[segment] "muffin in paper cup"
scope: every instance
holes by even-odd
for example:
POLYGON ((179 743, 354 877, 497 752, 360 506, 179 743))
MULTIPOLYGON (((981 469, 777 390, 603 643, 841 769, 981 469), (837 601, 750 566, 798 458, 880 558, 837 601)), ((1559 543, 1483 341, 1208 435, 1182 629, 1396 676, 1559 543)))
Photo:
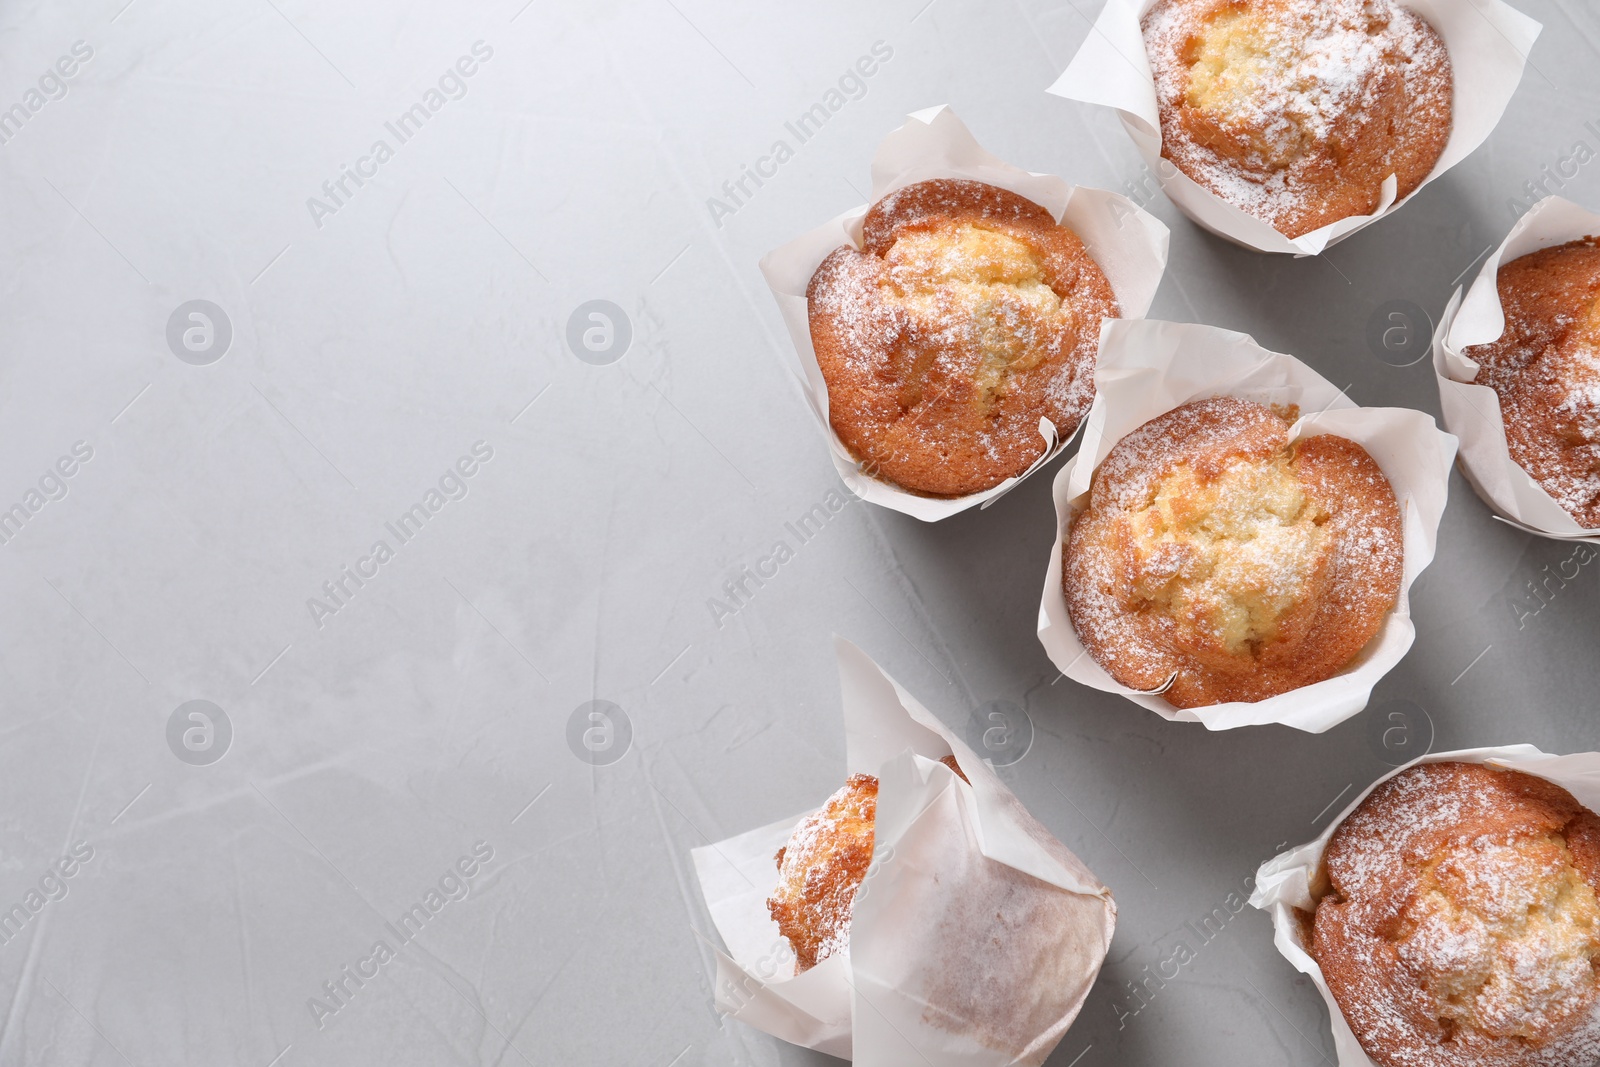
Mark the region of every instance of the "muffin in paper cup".
POLYGON ((1438 526, 1446 501, 1456 438, 1438 429, 1429 415, 1407 408, 1363 408, 1298 359, 1261 348, 1250 336, 1207 326, 1149 320, 1136 322, 1108 321, 1103 326, 1094 401, 1085 423, 1080 449, 1053 481, 1058 529, 1049 560, 1038 620, 1038 638, 1058 670, 1078 683, 1122 695, 1169 720, 1201 723, 1213 731, 1275 722, 1316 734, 1363 710, 1377 681, 1405 656, 1416 635, 1409 611, 1408 589, 1434 556, 1438 526), (1333 676, 1265 699, 1178 708, 1155 692, 1141 692, 1118 683, 1087 650, 1072 625, 1063 584, 1063 549, 1074 519, 1087 506, 1093 474, 1124 435, 1189 402, 1227 395, 1269 406, 1297 405, 1301 414, 1289 431, 1289 441, 1330 433, 1361 444, 1391 485, 1403 519, 1403 569, 1397 601, 1365 648, 1333 676))
POLYGON ((700 888, 726 951, 716 950, 715 998, 719 1011, 781 1039, 870 1067, 975 1067, 1043 1063, 1081 1009, 1109 947, 1117 913, 1110 891, 1029 813, 989 766, 855 646, 836 638, 850 773, 878 777, 876 823, 871 866, 857 889, 844 947, 797 975, 793 956, 765 904, 779 881, 774 857, 807 813, 692 851, 700 888), (940 761, 953 756, 967 782, 940 761))
POLYGON ((1075 435, 1061 436, 1047 418, 1039 421, 1045 450, 1028 469, 986 490, 956 497, 925 496, 873 476, 867 463, 857 461, 839 438, 829 419, 829 394, 813 345, 807 296, 808 286, 823 261, 840 246, 862 247, 863 221, 870 207, 898 189, 932 179, 967 179, 1010 191, 1044 208, 1058 223, 1074 231, 1109 282, 1123 318, 1140 318, 1147 312, 1163 274, 1167 258, 1168 232, 1164 225, 1121 194, 1072 185, 1059 177, 1022 170, 986 152, 954 113, 943 105, 911 114, 905 124, 884 138, 873 157, 871 203, 859 206, 764 256, 759 265, 783 316, 798 358, 797 378, 826 436, 834 464, 843 482, 857 497, 926 521, 938 521, 974 506, 986 506, 1060 453, 1075 435))
POLYGON ((1532 745, 1522 744, 1429 754, 1386 773, 1364 790, 1312 841, 1279 854, 1259 867, 1250 904, 1271 914, 1275 932, 1274 944, 1295 969, 1311 978, 1327 1005, 1339 1067, 1378 1067, 1365 1052, 1329 988, 1324 972, 1310 951, 1306 928, 1296 911, 1313 912, 1317 903, 1316 889, 1323 874, 1323 856, 1335 831, 1382 783, 1418 765, 1445 762, 1473 763, 1521 772, 1550 781, 1568 791, 1578 803, 1593 811, 1600 810, 1600 753, 1586 752, 1563 755, 1548 755, 1532 745))
POLYGON ((1480 365, 1464 354, 1467 348, 1496 341, 1504 331, 1505 323, 1497 282, 1500 267, 1537 250, 1600 234, 1600 217, 1563 198, 1552 196, 1539 201, 1520 218, 1497 249, 1489 257, 1468 289, 1456 289, 1433 336, 1433 360, 1444 425, 1461 440, 1460 465, 1469 483, 1497 515, 1525 531, 1554 539, 1600 543, 1600 529, 1585 529, 1510 456, 1499 397, 1489 385, 1473 384, 1480 365))
POLYGON ((1425 186, 1466 157, 1488 138, 1514 93, 1541 24, 1499 0, 1405 0, 1400 4, 1424 18, 1444 39, 1452 68, 1452 127, 1444 148, 1429 174, 1404 198, 1396 199, 1398 184, 1393 174, 1385 180, 1378 208, 1372 214, 1351 216, 1291 238, 1207 189, 1164 158, 1155 82, 1141 29, 1141 19, 1158 0, 1107 0, 1098 19, 1068 67, 1047 91, 1055 96, 1114 108, 1144 161, 1168 197, 1197 225, 1240 246, 1263 252, 1314 255, 1398 209, 1425 186))

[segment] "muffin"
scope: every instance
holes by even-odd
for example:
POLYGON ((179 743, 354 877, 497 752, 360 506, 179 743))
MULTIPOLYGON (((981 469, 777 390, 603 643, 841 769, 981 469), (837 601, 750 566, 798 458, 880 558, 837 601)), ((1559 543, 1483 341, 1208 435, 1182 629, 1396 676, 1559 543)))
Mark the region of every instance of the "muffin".
POLYGON ((1143 35, 1155 82, 1164 157, 1201 186, 1292 239, 1343 218, 1371 214, 1380 204, 1382 183, 1392 174, 1397 178, 1397 200, 1417 188, 1434 167, 1448 139, 1452 122, 1452 72, 1448 53, 1438 33, 1419 16, 1389 0, 1161 0, 1142 18, 1143 35))
POLYGON ((1480 365, 1474 383, 1492 387, 1499 399, 1510 456, 1583 528, 1600 528, 1600 300, 1600 240, 1592 236, 1525 255, 1499 267, 1496 282, 1506 327, 1496 342, 1466 348, 1462 354, 1480 365))
POLYGON ((1039 419, 1049 419, 1061 441, 1073 434, 1092 400, 1094 363, 1101 321, 1120 314, 1111 286, 1076 234, 1056 222, 1045 208, 1006 190, 975 181, 938 179, 905 186, 872 205, 864 219, 862 249, 844 245, 828 255, 808 282, 807 295, 811 338, 828 394, 829 420, 841 443, 869 474, 917 494, 950 498, 980 492, 1024 472, 1046 452, 1039 419))
POLYGON ((1324 855, 1326 882, 1312 918, 1312 950, 1330 991, 1365 1052, 1383 1067, 1589 1067, 1600 1053, 1600 820, 1562 788, 1541 778, 1478 764, 1447 762, 1415 766, 1382 783, 1334 832, 1324 855))
POLYGON ((1394 492, 1377 463, 1354 441, 1328 434, 1288 440, 1297 409, 1277 409, 1222 395, 1184 405, 1144 424, 1116 443, 1093 475, 1087 506, 1072 522, 1063 550, 1063 585, 1070 621, 1085 650, 1119 683, 1135 690, 1160 692, 1174 707, 1187 708, 1233 701, 1256 701, 1326 679, 1351 662, 1377 633, 1396 601, 1403 574, 1403 524, 1394 492))
MULTIPOLYGON (((779 885, 767 902, 769 913, 796 954, 796 973, 803 972, 847 947, 855 894, 872 862, 878 778, 856 773, 818 810, 801 821, 775 857, 779 873, 779 885)), ((941 760, 966 782, 953 756, 947 756, 941 760)))

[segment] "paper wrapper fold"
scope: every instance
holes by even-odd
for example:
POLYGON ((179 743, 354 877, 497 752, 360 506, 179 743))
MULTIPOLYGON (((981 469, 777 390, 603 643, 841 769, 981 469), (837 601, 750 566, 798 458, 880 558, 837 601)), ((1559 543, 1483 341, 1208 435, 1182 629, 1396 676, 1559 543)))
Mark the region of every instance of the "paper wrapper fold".
POLYGON ((1504 318, 1497 287, 1499 267, 1531 252, 1600 233, 1600 217, 1560 197, 1547 197, 1527 211, 1484 264, 1463 298, 1462 290, 1456 290, 1433 336, 1433 360, 1445 426, 1460 439, 1462 471, 1479 496, 1499 515, 1527 531, 1551 538, 1600 543, 1600 529, 1584 529, 1510 456, 1498 394, 1489 386, 1472 384, 1480 366, 1464 354, 1467 348, 1496 341, 1504 331, 1504 318))
POLYGON ((1454 81, 1452 130, 1438 161, 1423 182, 1404 199, 1396 200, 1397 185, 1393 174, 1385 181, 1378 209, 1371 214, 1346 218, 1291 239, 1189 178, 1161 156, 1162 142, 1155 85, 1139 22, 1157 0, 1107 0, 1094 26, 1070 64, 1048 91, 1060 97, 1114 108, 1143 159, 1169 198, 1198 225, 1241 246, 1264 252, 1314 255, 1392 212, 1482 144, 1498 122, 1522 77, 1524 64, 1542 26, 1499 0, 1405 0, 1403 5, 1425 18, 1442 36, 1450 55, 1454 81))
POLYGON ((1434 556, 1438 525, 1445 506, 1456 438, 1437 429, 1431 416, 1408 408, 1359 408, 1344 393, 1295 357, 1264 350, 1247 335, 1206 326, 1155 321, 1109 321, 1103 326, 1096 376, 1096 397, 1085 421, 1079 452, 1058 474, 1053 485, 1058 527, 1041 600, 1037 634, 1055 666, 1069 678, 1102 691, 1119 693, 1170 720, 1198 722, 1214 730, 1274 722, 1314 733, 1325 731, 1364 708, 1377 681, 1405 656, 1416 634, 1409 613, 1408 589, 1434 556), (1269 405, 1298 405, 1302 415, 1290 429, 1291 440, 1330 432, 1361 444, 1382 469, 1396 495, 1404 520, 1404 571, 1397 603, 1379 632, 1355 660, 1331 678, 1264 700, 1178 710, 1158 695, 1136 691, 1117 683, 1084 648, 1070 623, 1062 581, 1062 551, 1072 519, 1087 503, 1093 473, 1122 437, 1147 422, 1185 403, 1225 394, 1269 405))
POLYGON ((1339 1067, 1377 1067, 1362 1049, 1329 990, 1319 964, 1311 956, 1294 909, 1313 910, 1315 903, 1310 887, 1315 881, 1328 843, 1338 826, 1383 782, 1418 764, 1452 761, 1485 764, 1539 776, 1568 790, 1579 803, 1592 810, 1600 810, 1600 753, 1589 752, 1558 756, 1547 754, 1528 744, 1429 754, 1380 777, 1354 799, 1315 840, 1277 855, 1259 868, 1250 904, 1271 914, 1275 930, 1274 944, 1296 969, 1313 980, 1328 1008, 1339 1067))
POLYGON ((727 951, 717 951, 716 1003, 720 1010, 771 1035, 870 1067, 975 1067, 1043 1063, 1078 1013, 1108 950, 1116 917, 1110 890, 1027 812, 989 766, 851 643, 837 640, 849 771, 879 777, 873 863, 856 895, 847 951, 795 976, 792 955, 764 903, 778 881, 774 857, 802 815, 692 851, 703 896, 727 951), (964 783, 938 760, 952 754, 972 784, 964 783))
MULTIPOLYGON (((1059 177, 1022 170, 987 153, 950 109, 941 105, 909 115, 907 123, 886 137, 872 160, 872 204, 901 187, 936 178, 969 179, 1006 189, 1039 204, 1078 235, 1111 284, 1123 317, 1140 318, 1147 312, 1165 269, 1169 236, 1166 226, 1125 197, 1106 191, 1073 186, 1059 177)), ((863 204, 764 256, 760 266, 784 319, 798 356, 797 377, 828 440, 833 461, 843 483, 860 498, 926 521, 936 521, 998 498, 1062 451, 1069 443, 1047 419, 1040 420, 1040 432, 1046 443, 1044 454, 1025 472, 983 492, 955 498, 934 498, 913 493, 866 474, 835 434, 828 417, 828 393, 811 340, 806 292, 810 279, 825 258, 840 245, 862 246, 863 219, 871 204, 863 204)))

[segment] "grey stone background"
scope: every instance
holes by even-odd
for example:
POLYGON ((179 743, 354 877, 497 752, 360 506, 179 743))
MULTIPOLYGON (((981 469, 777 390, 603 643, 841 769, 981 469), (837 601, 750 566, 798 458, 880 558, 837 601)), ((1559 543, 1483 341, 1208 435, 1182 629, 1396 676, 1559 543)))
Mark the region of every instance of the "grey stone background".
POLYGON ((1322 1002, 1273 950, 1267 918, 1246 909, 1204 943, 1192 930, 1282 844, 1310 838, 1349 794, 1412 750, 1527 741, 1555 751, 1594 748, 1596 566, 1567 563, 1572 550, 1499 525, 1457 476, 1435 563, 1413 592, 1419 640, 1364 713, 1321 737, 1266 727, 1213 735, 1060 680, 1033 636, 1051 530, 1050 468, 996 504, 931 527, 854 501, 802 546, 784 526, 840 487, 789 368, 790 347, 754 264, 765 250, 863 200, 872 148, 909 110, 949 102, 989 149, 1019 165, 1137 194, 1173 228, 1171 265, 1151 316, 1233 327, 1308 361, 1362 403, 1438 408, 1428 363, 1392 367, 1364 339, 1378 308, 1405 299, 1437 316, 1457 279, 1509 228, 1526 183, 1565 167, 1563 194, 1600 204, 1596 12, 1575 0, 1519 0, 1546 27, 1518 94, 1491 141, 1394 217, 1309 261, 1255 256, 1197 231, 1150 186, 1114 118, 1043 94, 1088 31, 1096 0, 747 6, 702 0, 318 5, 301 0, 113 0, 0 7, 0 108, 24 107, 1 147, 0 508, 28 513, 1 546, 0 905, 27 917, 0 947, 0 1064, 809 1064, 823 1061, 716 1015, 690 848, 813 806, 841 782, 844 755, 829 634, 851 636, 946 721, 977 733, 980 707, 1008 700, 1032 719, 1033 746, 1002 772, 1029 807, 1116 890, 1121 920, 1103 977, 1052 1064, 1305 1064, 1331 1056, 1322 1002), (614 363, 579 360, 566 344, 569 317, 595 299, 624 309, 632 343, 614 363), (213 301, 232 327, 220 359, 181 360, 167 344, 168 317, 189 300, 213 301), (893 54, 803 145, 785 130, 878 41, 893 54), (493 50, 404 144, 386 129, 480 41, 493 50), (708 601, 783 538, 796 553, 733 617, 714 620, 708 601), (706 203, 782 138, 794 154, 729 216, 706 203), (1128 987, 1172 959, 1183 940, 1195 955, 1143 1002, 1128 987), (389 928, 433 889, 441 906, 404 943, 389 928), (433 488, 439 507, 408 540, 387 529, 433 488), (319 211, 307 202, 356 165, 376 174, 319 211), (333 1006, 323 989, 349 966, 377 972, 333 1006), (55 64, 81 40, 93 55, 58 83, 55 64), (196 699, 214 714, 168 722, 196 699), (381 138, 393 157, 361 164, 381 138))

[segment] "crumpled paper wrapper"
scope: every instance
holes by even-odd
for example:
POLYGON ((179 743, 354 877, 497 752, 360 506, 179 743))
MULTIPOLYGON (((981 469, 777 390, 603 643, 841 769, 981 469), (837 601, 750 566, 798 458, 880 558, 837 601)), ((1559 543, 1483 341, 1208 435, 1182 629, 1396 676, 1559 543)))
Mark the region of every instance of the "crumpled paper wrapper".
POLYGON ((1118 693, 1169 720, 1198 722, 1213 730, 1276 722, 1315 734, 1326 730, 1364 709, 1376 682, 1404 657, 1416 635, 1409 613, 1408 589, 1434 556, 1438 523, 1444 510, 1456 439, 1438 429, 1429 415, 1409 408, 1361 408, 1300 360, 1260 348, 1249 336, 1208 326, 1154 321, 1109 321, 1103 325, 1094 399, 1077 455, 1057 474, 1054 484, 1058 531, 1049 562, 1038 622, 1038 636, 1056 667, 1073 680, 1103 691, 1118 693), (1073 516, 1087 504, 1093 472, 1123 436, 1145 423, 1187 402, 1225 394, 1270 405, 1297 404, 1303 414, 1291 428, 1291 440, 1329 432, 1360 443, 1380 466, 1397 495, 1404 521, 1404 571, 1397 603, 1374 638, 1355 660, 1331 678, 1264 700, 1178 709, 1161 696, 1130 689, 1117 683, 1084 648, 1071 625, 1062 584, 1062 551, 1073 516))
POLYGON ((1296 969, 1312 979, 1325 1001, 1329 1013, 1339 1067, 1377 1067, 1360 1046, 1328 988, 1319 965, 1311 956, 1293 909, 1311 910, 1315 903, 1310 888, 1316 878, 1327 844, 1335 830, 1375 788, 1402 771, 1419 764, 1449 761, 1481 763, 1535 775, 1567 789, 1579 803, 1593 810, 1600 810, 1600 752, 1549 755, 1528 744, 1472 749, 1426 755, 1382 776, 1355 798, 1313 841, 1282 853, 1259 867, 1250 904, 1271 913, 1275 931, 1274 944, 1296 969))
MULTIPOLYGON (((986 152, 950 108, 942 105, 910 114, 907 123, 882 140, 872 162, 871 204, 903 186, 937 178, 970 179, 1006 189, 1038 203, 1078 235, 1111 284, 1123 317, 1140 318, 1147 312, 1166 266, 1169 234, 1164 224, 1120 194, 1071 185, 1059 177, 1024 171, 986 152)), ((806 292, 810 279, 827 255, 844 244, 860 248, 867 203, 850 210, 823 226, 767 254, 759 264, 784 318, 798 357, 798 378, 827 438, 834 464, 843 483, 860 498, 931 523, 995 500, 1060 453, 1068 443, 1048 420, 1040 419, 1040 433, 1047 443, 1046 452, 1025 472, 982 492, 954 498, 925 497, 872 477, 853 459, 833 430, 828 417, 828 393, 811 341, 806 292)))
MULTIPOLYGON (((1079 1012, 1110 945, 1116 910, 1109 890, 1027 811, 987 764, 851 643, 836 638, 847 744, 847 771, 879 777, 873 863, 856 895, 847 953, 834 954, 803 974, 793 975, 794 959, 764 903, 778 882, 774 858, 803 814, 693 851, 697 880, 727 952, 717 951, 716 1001, 718 1009, 773 1036, 870 1067, 973 1067, 1042 1063, 1079 1012), (951 753, 972 783, 966 785, 938 759, 951 753)), ((830 793, 846 782, 843 774, 827 787, 830 793)))
POLYGON ((1404 0, 1404 5, 1426 19, 1441 35, 1450 53, 1454 82, 1452 131, 1441 156, 1426 179, 1406 198, 1396 201, 1397 182, 1392 175, 1385 181, 1378 209, 1373 214, 1346 218, 1292 239, 1209 191, 1161 157, 1162 142, 1155 85, 1139 22, 1157 0, 1107 0, 1095 25, 1071 63, 1047 92, 1061 97, 1116 108, 1123 125, 1166 195, 1197 224, 1224 239, 1253 250, 1303 256, 1316 254, 1392 212, 1482 144, 1495 127, 1520 82, 1525 62, 1542 25, 1499 0, 1404 0))
POLYGON ((1563 198, 1552 196, 1538 202, 1522 216, 1484 265, 1464 296, 1457 288, 1433 336, 1433 360, 1445 426, 1460 438, 1462 471, 1479 496, 1502 518, 1528 532, 1556 539, 1600 543, 1600 529, 1585 529, 1510 457, 1498 395, 1489 386, 1472 384, 1480 365, 1463 354, 1466 348, 1496 341, 1504 331, 1504 318, 1496 283, 1500 266, 1529 253, 1600 232, 1600 217, 1563 198))

